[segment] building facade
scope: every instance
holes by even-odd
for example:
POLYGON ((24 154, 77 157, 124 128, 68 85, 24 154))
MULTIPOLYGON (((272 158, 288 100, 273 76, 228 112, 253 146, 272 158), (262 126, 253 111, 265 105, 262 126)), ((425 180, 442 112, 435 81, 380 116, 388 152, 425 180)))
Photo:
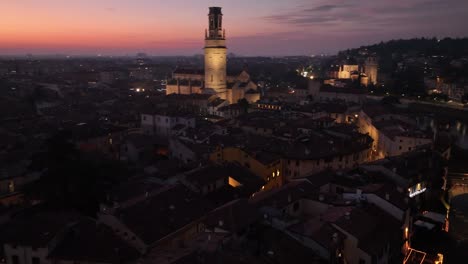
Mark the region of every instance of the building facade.
POLYGON ((252 81, 246 70, 234 75, 227 75, 227 48, 225 31, 222 26, 223 20, 223 15, 221 11, 221 7, 210 7, 209 20, 209 25, 205 33, 204 62, 204 70, 194 69, 186 69, 178 68, 173 73, 172 79, 167 81, 166 90, 166 94, 211 94, 215 95, 231 104, 237 103, 239 100, 244 99, 251 103, 258 101, 260 98, 257 85, 252 81))

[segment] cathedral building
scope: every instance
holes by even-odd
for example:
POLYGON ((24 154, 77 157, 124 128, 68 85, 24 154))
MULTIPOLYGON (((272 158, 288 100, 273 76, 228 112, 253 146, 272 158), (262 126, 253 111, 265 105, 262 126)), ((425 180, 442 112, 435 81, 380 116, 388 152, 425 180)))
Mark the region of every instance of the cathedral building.
POLYGON ((251 103, 258 101, 260 97, 257 85, 252 81, 248 72, 244 70, 236 74, 230 75, 227 74, 227 51, 225 31, 222 26, 223 18, 221 7, 210 7, 208 18, 209 25, 205 33, 204 62, 204 70, 178 68, 173 72, 172 79, 167 81, 166 90, 166 94, 213 94, 226 101, 230 104, 236 103, 241 99, 245 99, 251 103))
POLYGON ((333 65, 331 66, 331 70, 329 76, 331 79, 346 80, 354 80, 352 81, 360 80, 361 85, 366 86, 371 85, 369 84, 376 85, 377 83, 378 69, 378 65, 377 58, 373 57, 367 57, 364 62, 358 63, 358 61, 353 58, 349 58, 343 61, 339 64, 333 65))

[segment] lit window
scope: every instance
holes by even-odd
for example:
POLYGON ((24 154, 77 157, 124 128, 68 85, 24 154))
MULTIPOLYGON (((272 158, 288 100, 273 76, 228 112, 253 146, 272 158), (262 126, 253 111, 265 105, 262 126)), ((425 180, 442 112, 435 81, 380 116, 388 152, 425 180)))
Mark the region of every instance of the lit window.
POLYGON ((235 188, 243 186, 242 185, 242 184, 233 178, 231 177, 228 178, 229 184, 230 186, 235 188))
POLYGON ((15 192, 15 185, 13 181, 10 181, 8 186, 9 190, 10 194, 11 193, 15 192))

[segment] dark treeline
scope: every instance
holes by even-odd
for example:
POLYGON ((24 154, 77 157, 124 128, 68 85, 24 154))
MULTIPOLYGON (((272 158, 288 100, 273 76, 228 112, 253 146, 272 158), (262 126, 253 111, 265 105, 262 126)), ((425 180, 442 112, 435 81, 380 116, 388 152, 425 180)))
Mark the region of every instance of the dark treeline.
POLYGON ((371 53, 375 53, 380 57, 392 56, 392 54, 406 54, 411 55, 434 56, 438 56, 459 57, 468 56, 468 38, 449 38, 439 39, 435 38, 417 38, 405 40, 393 40, 389 41, 367 46, 363 46, 357 49, 352 49, 339 53, 342 54, 357 55, 359 51, 365 48, 371 53))

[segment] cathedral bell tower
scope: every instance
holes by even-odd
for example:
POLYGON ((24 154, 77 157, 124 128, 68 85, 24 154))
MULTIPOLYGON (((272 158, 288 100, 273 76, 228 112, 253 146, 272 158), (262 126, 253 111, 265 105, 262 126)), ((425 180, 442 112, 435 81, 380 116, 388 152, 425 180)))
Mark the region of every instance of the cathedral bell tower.
POLYGON ((223 15, 221 11, 221 7, 209 7, 209 26, 205 33, 205 87, 207 90, 211 90, 223 99, 226 99, 227 86, 226 83, 227 75, 226 71, 227 55, 227 50, 225 40, 225 33, 222 27, 222 21, 223 15))

